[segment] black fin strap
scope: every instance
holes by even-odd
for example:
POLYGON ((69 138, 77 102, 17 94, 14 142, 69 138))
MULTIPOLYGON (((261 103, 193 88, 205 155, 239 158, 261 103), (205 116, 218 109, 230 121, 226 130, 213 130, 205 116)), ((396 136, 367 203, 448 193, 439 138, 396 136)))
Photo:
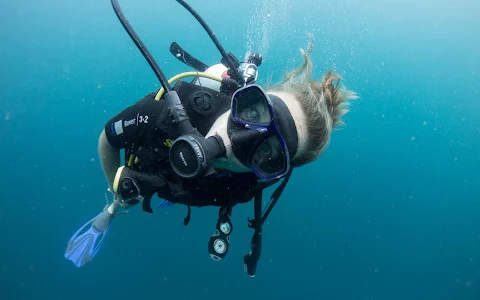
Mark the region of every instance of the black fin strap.
POLYGON ((184 63, 200 72, 203 72, 208 69, 208 66, 191 55, 181 47, 178 43, 174 42, 173 42, 170 47, 170 51, 176 58, 184 63))
POLYGON ((187 226, 189 224, 191 217, 191 208, 190 206, 186 206, 188 207, 188 211, 187 215, 184 219, 184 226, 187 226))
POLYGON ((291 176, 293 169, 292 167, 286 175, 284 180, 283 181, 276 189, 272 194, 270 198, 271 202, 262 217, 262 224, 263 224, 279 199, 285 188, 291 176))

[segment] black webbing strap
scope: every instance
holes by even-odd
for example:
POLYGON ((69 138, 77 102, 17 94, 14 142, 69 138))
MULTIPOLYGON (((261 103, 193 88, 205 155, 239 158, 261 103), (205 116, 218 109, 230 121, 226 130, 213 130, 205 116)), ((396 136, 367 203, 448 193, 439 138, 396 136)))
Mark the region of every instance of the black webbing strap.
POLYGON ((262 209, 262 199, 263 189, 258 190, 255 195, 254 204, 254 219, 249 219, 249 227, 255 229, 254 234, 251 241, 251 247, 250 251, 244 258, 244 263, 246 267, 247 274, 251 277, 255 277, 258 261, 260 259, 262 244, 262 226, 280 197, 284 190, 291 176, 293 168, 286 174, 283 181, 276 189, 270 197, 271 201, 263 214, 262 209))
POLYGON ((244 258, 244 262, 246 269, 247 273, 250 277, 254 277, 256 273, 257 265, 259 258, 260 260, 262 241, 262 197, 263 191, 259 190, 255 195, 254 204, 254 219, 249 219, 249 227, 255 229, 254 234, 251 241, 251 246, 250 251, 244 258))
POLYGON ((263 214, 262 219, 262 224, 263 224, 279 199, 285 188, 291 176, 293 169, 293 167, 286 175, 283 181, 282 182, 275 190, 272 194, 270 198, 270 203, 263 214))

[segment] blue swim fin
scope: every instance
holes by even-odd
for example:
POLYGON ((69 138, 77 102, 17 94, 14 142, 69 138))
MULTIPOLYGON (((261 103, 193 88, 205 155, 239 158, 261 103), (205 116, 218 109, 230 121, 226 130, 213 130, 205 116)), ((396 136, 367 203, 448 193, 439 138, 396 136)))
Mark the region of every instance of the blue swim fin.
POLYGON ((80 267, 92 260, 100 248, 106 235, 111 222, 116 215, 108 212, 108 209, 105 210, 86 223, 71 237, 67 245, 64 256, 67 259, 72 261, 76 267, 80 267))
POLYGON ((162 200, 160 203, 160 204, 157 205, 156 208, 162 208, 174 205, 175 204, 167 200, 163 199, 162 200))

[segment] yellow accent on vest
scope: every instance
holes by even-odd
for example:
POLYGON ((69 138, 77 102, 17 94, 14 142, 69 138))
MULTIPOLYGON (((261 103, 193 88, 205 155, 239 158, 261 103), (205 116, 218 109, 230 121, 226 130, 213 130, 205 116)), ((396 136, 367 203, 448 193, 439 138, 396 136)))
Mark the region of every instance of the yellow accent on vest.
POLYGON ((166 139, 168 140, 165 140, 163 144, 168 147, 171 147, 172 146, 174 141, 170 139, 166 139))

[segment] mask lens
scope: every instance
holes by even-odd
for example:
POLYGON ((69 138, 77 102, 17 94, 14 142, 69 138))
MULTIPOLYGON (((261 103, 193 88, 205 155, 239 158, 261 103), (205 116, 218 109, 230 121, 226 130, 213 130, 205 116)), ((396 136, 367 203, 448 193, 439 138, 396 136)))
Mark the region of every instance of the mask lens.
POLYGON ((277 136, 272 135, 267 138, 257 145, 251 158, 251 166, 264 176, 270 176, 275 175, 285 170, 287 166, 287 156, 281 143, 277 136))
POLYGON ((245 89, 237 91, 234 95, 232 105, 233 103, 232 111, 235 115, 235 117, 246 123, 253 124, 267 125, 271 123, 272 117, 269 108, 267 99, 264 93, 258 87, 252 86, 245 89))

